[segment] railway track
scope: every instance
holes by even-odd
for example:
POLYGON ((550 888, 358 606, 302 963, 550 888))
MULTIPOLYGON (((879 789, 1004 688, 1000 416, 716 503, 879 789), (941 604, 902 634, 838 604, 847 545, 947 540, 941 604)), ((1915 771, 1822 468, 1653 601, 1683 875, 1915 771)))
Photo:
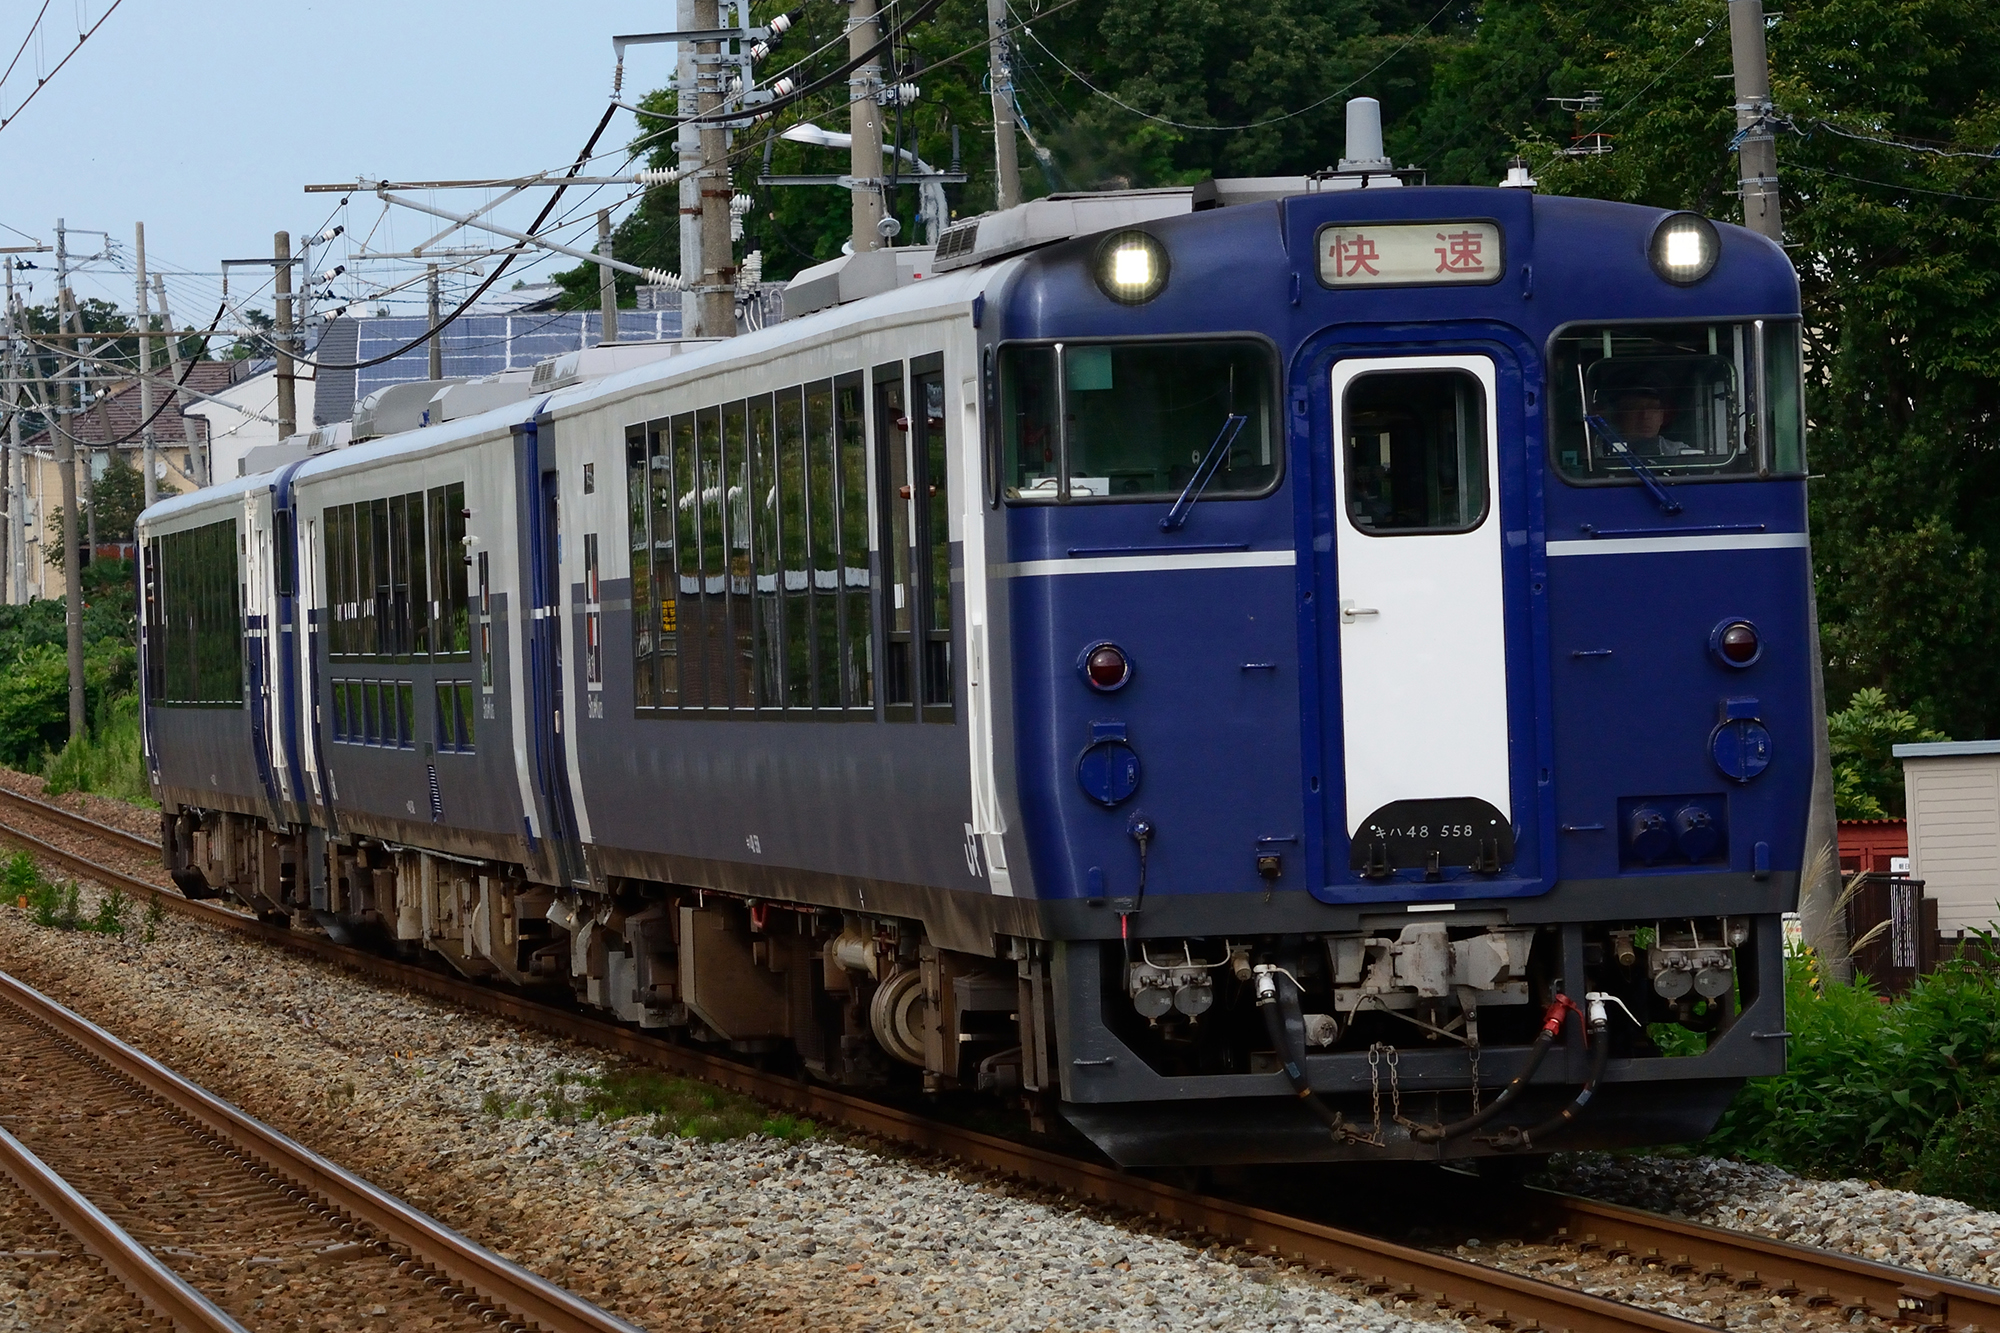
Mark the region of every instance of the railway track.
MULTIPOLYGON (((1319 1270, 1355 1293, 1428 1314, 1520 1333, 1610 1333, 1640 1329, 1669 1333, 1712 1327, 1503 1269, 1173 1186, 749 1067, 527 997, 339 946, 319 934, 292 931, 210 903, 185 899, 173 888, 104 863, 104 855, 158 857, 151 842, 25 795, 0 789, 0 837, 78 875, 158 901, 167 909, 375 978, 653 1066, 732 1089, 784 1109, 829 1120, 901 1145, 1056 1189, 1113 1209, 1319 1270), (50 828, 104 848, 93 858, 52 840, 50 828)), ((1924 1333, 2000 1331, 2000 1289, 1547 1191, 1525 1190, 1505 1204, 1554 1252, 1609 1260, 1678 1277, 1689 1291, 1791 1303, 1824 1323, 1894 1325, 1924 1333)))
POLYGON ((0 1166, 152 1310, 181 1329, 226 1331, 337 1323, 352 1328, 541 1329, 549 1333, 637 1333, 633 1326, 485 1249, 268 1127, 7 974, 0 972, 0 1069, 10 1089, 0 1119, 0 1166))

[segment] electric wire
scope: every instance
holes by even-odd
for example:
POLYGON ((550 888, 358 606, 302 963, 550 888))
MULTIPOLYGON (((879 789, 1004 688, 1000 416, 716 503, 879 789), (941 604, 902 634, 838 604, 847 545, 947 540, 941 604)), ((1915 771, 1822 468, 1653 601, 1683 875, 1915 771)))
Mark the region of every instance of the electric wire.
MULTIPOLYGON (((353 363, 328 362, 292 353, 294 363, 320 370, 344 371, 364 369, 393 360, 439 336, 445 328, 465 314, 475 301, 494 285, 507 270, 513 259, 527 248, 529 242, 522 242, 504 255, 491 273, 455 310, 413 341, 391 352, 353 363)), ((579 174, 616 112, 616 106, 607 108, 569 172, 571 176, 579 174)), ((531 235, 537 234, 560 202, 568 187, 560 184, 526 231, 531 235)), ((263 340, 272 345, 274 350, 289 352, 275 347, 275 341, 266 336, 263 340)))
POLYGON ((10 114, 0 118, 0 131, 4 131, 48 84, 83 46, 89 37, 95 34, 123 2, 123 0, 113 0, 109 8, 88 31, 80 33, 76 43, 49 74, 41 77, 36 86, 10 114))
POLYGON ((0 87, 4 87, 6 81, 11 75, 22 55, 40 27, 41 23, 53 0, 45 0, 4 73, 0 73, 0 87))
POLYGON ((1992 161, 2000 158, 2000 148, 1976 151, 1956 150, 1933 147, 1892 139, 1869 136, 1849 131, 1823 118, 1813 117, 1807 122, 1837 136, 1855 141, 1896 148, 1905 152, 1928 155, 1943 158, 1969 158, 1992 161))

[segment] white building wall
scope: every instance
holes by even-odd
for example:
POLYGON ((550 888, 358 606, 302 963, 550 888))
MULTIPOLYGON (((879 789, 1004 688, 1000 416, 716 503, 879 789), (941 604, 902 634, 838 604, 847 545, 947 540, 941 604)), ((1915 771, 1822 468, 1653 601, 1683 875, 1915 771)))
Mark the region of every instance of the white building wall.
MULTIPOLYGON (((275 371, 266 371, 234 385, 214 396, 222 401, 195 400, 186 410, 188 416, 203 416, 210 422, 211 476, 218 483, 241 475, 242 459, 253 449, 279 443, 276 422, 277 396, 275 371)), ((296 414, 299 424, 294 430, 311 432, 314 415, 314 380, 302 377, 295 379, 296 414)))
POLYGON ((1991 928, 2000 918, 2000 753, 1904 758, 1904 771, 1912 876, 1925 880, 1925 894, 1938 900, 1939 928, 1947 934, 1962 930, 1991 928))

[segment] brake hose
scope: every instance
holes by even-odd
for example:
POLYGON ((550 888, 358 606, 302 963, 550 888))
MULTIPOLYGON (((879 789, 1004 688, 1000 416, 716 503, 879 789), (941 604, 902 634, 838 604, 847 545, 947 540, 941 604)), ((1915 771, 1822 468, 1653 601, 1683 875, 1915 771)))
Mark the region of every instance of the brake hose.
POLYGON ((1312 1091, 1305 1069, 1305 1046, 1304 1023, 1297 983, 1287 971, 1275 964, 1258 964, 1255 969, 1256 1004, 1262 1013, 1269 1038, 1282 1059, 1282 1069, 1298 1096, 1337 1134, 1342 1134, 1346 1127, 1340 1115, 1312 1091))
POLYGON ((1611 1044, 1608 1039, 1608 1013, 1605 1000, 1616 998, 1593 992, 1586 995, 1588 1010, 1586 1045, 1591 1035, 1597 1037, 1597 1046, 1586 1080, 1574 1099, 1552 1117, 1532 1127, 1507 1126, 1487 1141, 1498 1151, 1514 1151, 1533 1148, 1537 1139, 1559 1131, 1573 1122, 1590 1102, 1608 1062, 1611 1044))
POLYGON ((1526 1065, 1506 1086, 1493 1101, 1466 1118, 1449 1124, 1421 1125, 1412 1130, 1412 1136, 1420 1142, 1436 1143, 1458 1138, 1486 1124, 1517 1099, 1527 1087, 1562 1030, 1567 1014, 1576 1013, 1582 1017, 1577 1005, 1564 994, 1558 993, 1546 1011, 1541 1027, 1532 1043, 1526 1065))

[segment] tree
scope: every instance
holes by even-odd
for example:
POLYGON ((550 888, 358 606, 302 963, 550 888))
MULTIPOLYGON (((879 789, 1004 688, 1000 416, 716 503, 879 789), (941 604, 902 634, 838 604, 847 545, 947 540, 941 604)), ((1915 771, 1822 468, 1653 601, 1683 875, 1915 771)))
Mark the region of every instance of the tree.
POLYGON ((1947 740, 1942 733, 1923 727, 1912 713, 1893 707, 1882 690, 1867 688, 1857 691, 1843 710, 1828 716, 1829 734, 1836 789, 1836 809, 1842 819, 1900 817, 1904 814, 1904 788, 1900 761, 1893 756, 1894 745, 1947 740))

